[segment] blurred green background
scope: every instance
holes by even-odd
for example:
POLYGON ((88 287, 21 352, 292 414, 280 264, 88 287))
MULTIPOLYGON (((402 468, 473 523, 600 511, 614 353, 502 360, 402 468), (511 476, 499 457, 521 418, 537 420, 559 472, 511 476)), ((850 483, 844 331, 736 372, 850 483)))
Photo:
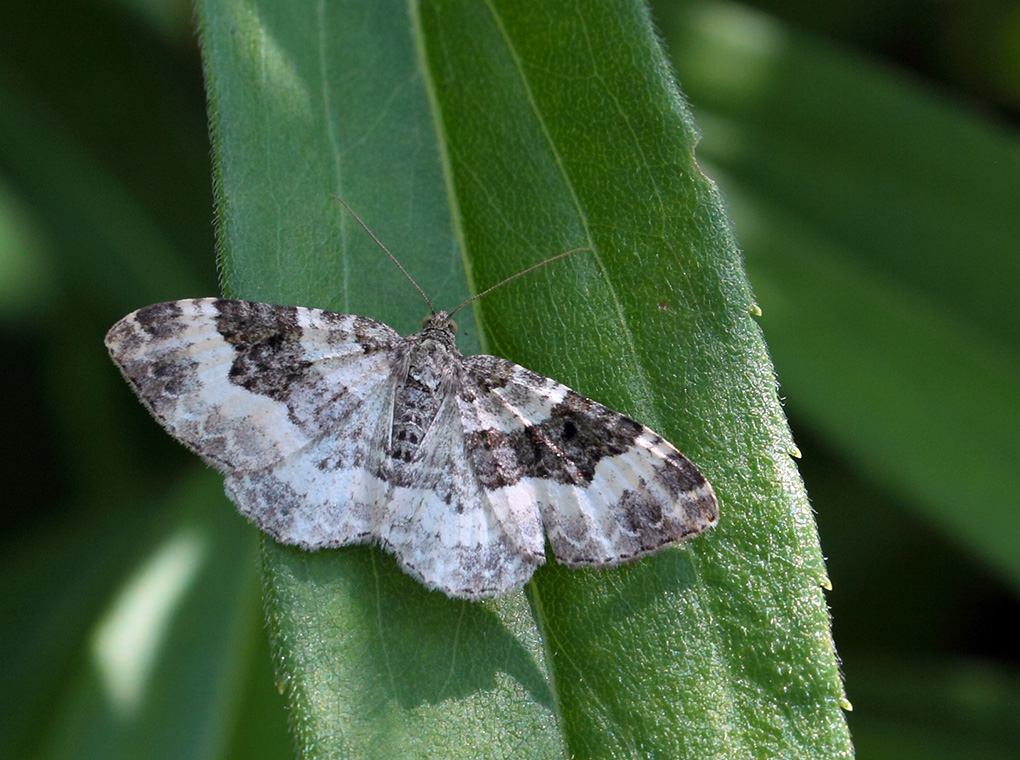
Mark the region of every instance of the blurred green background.
MULTIPOLYGON (((829 564, 834 633, 854 711, 847 716, 860 756, 870 758, 1007 758, 1020 753, 1020 676, 1017 628, 1020 591, 1020 333, 1016 291, 1020 283, 1020 7, 1015 2, 933 3, 905 0, 834 5, 778 0, 753 4, 656 2, 654 15, 703 134, 697 156, 726 196, 758 298, 829 564)), ((217 292, 210 161, 200 62, 188 3, 153 0, 58 2, 5 3, 0 14, 0 346, 4 362, 2 549, 0 553, 0 757, 79 757, 98 724, 140 723, 104 756, 287 757, 291 751, 262 628, 254 531, 216 500, 220 482, 148 419, 102 351, 102 334, 117 318, 146 303, 217 292), (90 654, 117 657, 117 621, 125 585, 139 595, 177 599, 164 627, 127 631, 152 651, 175 646, 193 669, 156 675, 186 694, 193 710, 96 716, 83 662, 90 654)), ((115 686, 128 705, 135 682, 115 686)))

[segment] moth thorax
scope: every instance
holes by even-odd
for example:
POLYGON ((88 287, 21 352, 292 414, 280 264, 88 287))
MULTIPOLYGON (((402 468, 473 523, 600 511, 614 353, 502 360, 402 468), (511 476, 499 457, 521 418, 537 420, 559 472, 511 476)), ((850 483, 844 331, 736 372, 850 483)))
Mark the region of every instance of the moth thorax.
POLYGON ((459 355, 452 343, 452 338, 447 330, 436 329, 432 332, 426 328, 422 334, 408 338, 412 343, 407 359, 406 373, 397 387, 394 403, 394 412, 390 456, 395 460, 409 462, 417 457, 421 442, 436 420, 445 401, 455 389, 459 355))

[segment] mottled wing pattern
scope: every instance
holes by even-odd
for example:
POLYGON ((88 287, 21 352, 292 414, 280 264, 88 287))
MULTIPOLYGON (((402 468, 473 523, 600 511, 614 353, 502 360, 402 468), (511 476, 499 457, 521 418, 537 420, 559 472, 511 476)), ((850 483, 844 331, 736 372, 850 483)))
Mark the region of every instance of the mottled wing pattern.
POLYGON ((341 429, 353 419, 385 417, 387 384, 393 381, 387 352, 401 337, 389 327, 372 319, 305 308, 209 298, 163 303, 137 310, 114 325, 106 336, 107 347, 129 383, 156 418, 171 433, 222 472, 236 474, 264 469, 301 451, 328 450, 332 463, 349 462, 368 456, 372 442, 363 439, 320 441, 324 431, 341 429))
POLYGON ((648 428, 527 369, 493 356, 461 357, 447 313, 434 314, 424 331, 406 338, 373 319, 312 309, 219 299, 199 299, 157 304, 124 317, 106 335, 110 353, 145 405, 169 432, 226 475, 226 490, 241 512, 279 541, 311 549, 375 542, 392 552, 408 574, 452 596, 474 600, 503 594, 524 584, 544 560, 546 535, 557 560, 571 566, 609 566, 633 560, 714 525, 718 508, 710 485, 686 458, 648 428))
POLYGON ((389 486, 378 505, 377 537, 380 543, 392 551, 406 572, 448 595, 475 600, 504 594, 528 582, 536 567, 544 561, 544 540, 537 510, 532 503, 511 516, 500 499, 493 501, 492 495, 475 476, 470 450, 464 436, 460 408, 455 394, 450 392, 418 449, 418 457, 407 463, 390 461, 385 473, 389 486))
POLYGON ((198 299, 159 304, 128 315, 108 332, 107 347, 140 398, 166 429, 226 475, 226 491, 242 513, 280 542, 313 549, 376 542, 394 554, 405 571, 428 586, 460 598, 478 599, 504 593, 525 583, 544 559, 542 531, 536 509, 522 526, 494 505, 473 474, 456 400, 450 395, 419 447, 419 458, 405 464, 388 459, 396 382, 393 364, 400 335, 374 320, 316 310, 219 299, 198 299))
POLYGON ((683 538, 701 533, 717 522, 718 508, 712 488, 693 464, 657 434, 633 420, 583 396, 558 383, 498 357, 482 355, 464 358, 465 381, 459 401, 473 467, 491 502, 501 504, 502 513, 516 515, 536 504, 556 560, 570 566, 610 566, 631 561, 655 552, 683 538))

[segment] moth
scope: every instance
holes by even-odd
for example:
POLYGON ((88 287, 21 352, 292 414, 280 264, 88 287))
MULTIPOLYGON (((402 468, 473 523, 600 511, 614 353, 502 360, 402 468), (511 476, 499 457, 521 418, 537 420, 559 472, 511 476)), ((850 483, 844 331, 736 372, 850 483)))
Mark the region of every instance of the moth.
MULTIPOLYGON (((277 541, 311 550, 374 543, 393 554, 404 571, 431 589, 472 601, 501 596, 524 585, 546 558, 546 541, 557 561, 572 567, 610 567, 636 560, 710 528, 719 520, 714 490, 696 467, 672 445, 643 425, 548 378, 494 355, 463 356, 456 346, 453 313, 434 310, 426 297, 430 312, 420 332, 404 337, 376 319, 315 309, 215 298, 174 301, 145 307, 118 321, 105 336, 108 351, 141 401, 168 432, 225 475, 225 490, 240 512, 277 541)), ((391 259, 397 259, 365 228, 391 259)))

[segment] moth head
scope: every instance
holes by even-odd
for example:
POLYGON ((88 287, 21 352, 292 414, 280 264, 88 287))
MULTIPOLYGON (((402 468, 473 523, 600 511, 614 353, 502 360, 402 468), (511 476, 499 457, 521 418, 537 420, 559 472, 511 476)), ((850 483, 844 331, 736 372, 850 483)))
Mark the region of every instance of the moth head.
POLYGON ((437 329, 447 329, 455 336, 458 331, 458 326, 455 320, 454 321, 448 312, 441 311, 437 313, 428 315, 423 319, 422 324, 423 330, 431 327, 437 329))
POLYGON ((441 311, 435 312, 427 295, 396 258, 354 211, 348 203, 338 196, 334 195, 335 199, 346 208, 358 223, 399 269, 422 297, 432 314, 424 318, 422 325, 423 330, 430 328, 448 330, 451 335, 457 335, 458 326, 451 316, 467 305, 510 282, 552 262, 556 261, 581 250, 594 250, 587 247, 581 247, 572 249, 546 259, 523 270, 509 277, 466 300, 450 312, 441 311))

